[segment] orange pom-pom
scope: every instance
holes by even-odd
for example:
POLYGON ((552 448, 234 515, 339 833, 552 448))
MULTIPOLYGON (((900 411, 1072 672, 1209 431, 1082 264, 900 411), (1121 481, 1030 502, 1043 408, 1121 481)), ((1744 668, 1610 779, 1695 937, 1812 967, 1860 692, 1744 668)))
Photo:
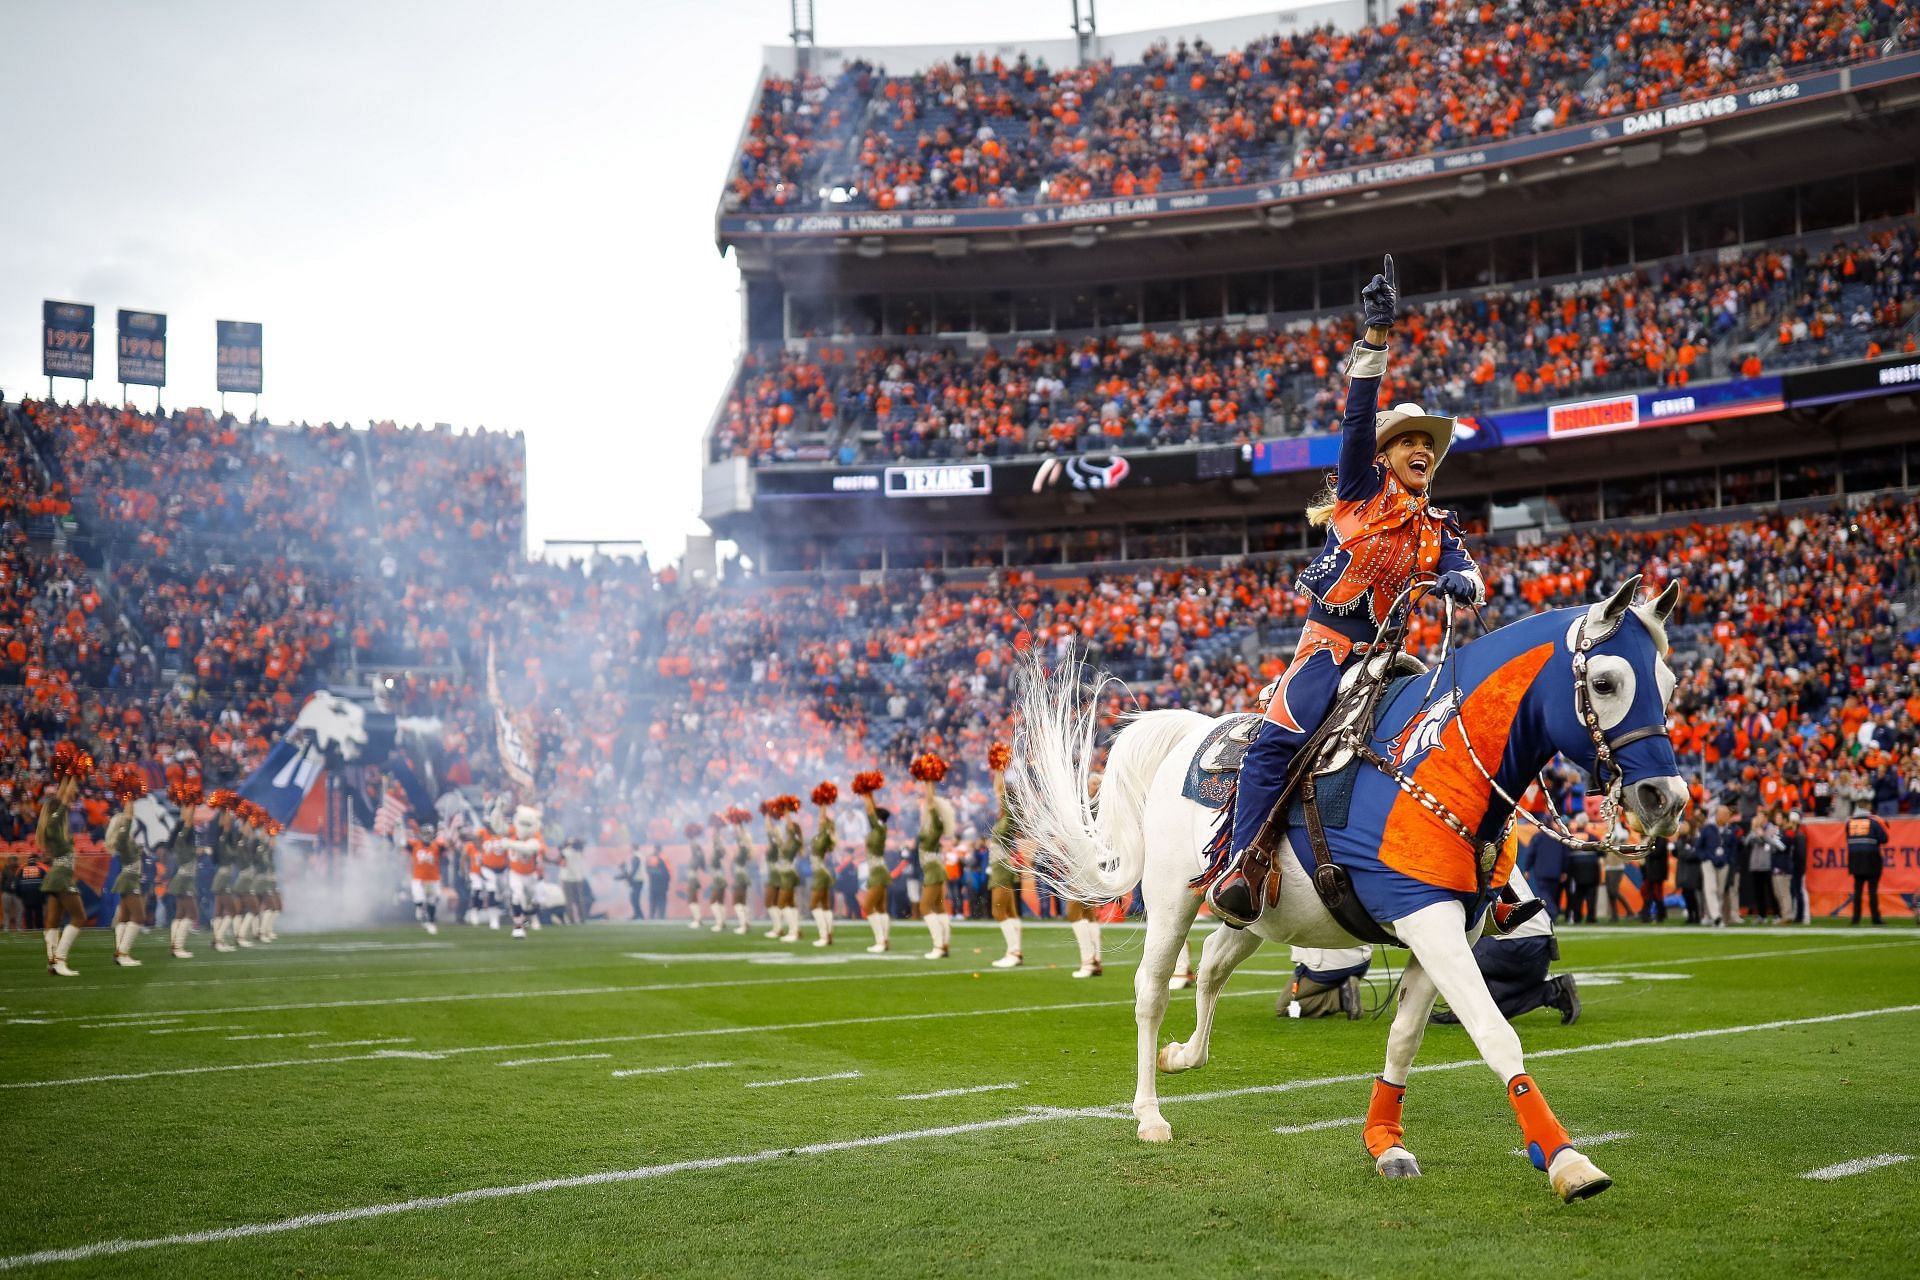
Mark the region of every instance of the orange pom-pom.
POLYGON ((989 747, 987 759, 990 772, 1002 772, 1008 767, 1012 759, 1012 752, 1010 747, 1007 743, 996 742, 989 747))
POLYGON ((733 825, 738 826, 744 825, 751 820, 751 812, 743 806, 735 805, 729 807, 724 814, 726 821, 733 825))
POLYGON ((884 784, 884 776, 878 769, 858 772, 851 781, 851 788, 856 796, 868 796, 878 791, 884 784))
POLYGON ((55 745, 51 763, 52 776, 57 780, 73 779, 84 781, 94 772, 94 761, 90 754, 82 750, 75 744, 69 741, 63 741, 55 745))
POLYGON ((139 799, 147 794, 149 789, 146 774, 137 764, 123 763, 111 767, 108 772, 108 785, 115 797, 122 802, 139 799))
POLYGON ((683 834, 690 840, 696 839, 703 834, 704 829, 699 822, 687 822, 683 829, 683 834))
POLYGON ((176 805, 182 809, 203 803, 203 790, 201 781, 196 775, 187 775, 169 786, 169 795, 176 805))
POLYGON ((790 793, 776 797, 775 803, 777 807, 776 816, 784 817, 798 812, 803 807, 798 796, 790 793))
POLYGON ((759 810, 764 817, 777 818, 780 812, 777 798, 771 798, 760 801, 759 810))
POLYGON ((949 769, 949 763, 942 757, 930 751, 915 758, 911 763, 910 772, 913 778, 919 781, 929 781, 937 783, 944 779, 949 769))
POLYGON ((217 789, 206 797, 206 804, 213 809, 230 811, 238 798, 233 791, 226 789, 217 789))
POLYGON ((830 806, 837 801, 839 793, 837 785, 830 781, 824 781, 816 786, 811 793, 811 800, 817 806, 830 806))

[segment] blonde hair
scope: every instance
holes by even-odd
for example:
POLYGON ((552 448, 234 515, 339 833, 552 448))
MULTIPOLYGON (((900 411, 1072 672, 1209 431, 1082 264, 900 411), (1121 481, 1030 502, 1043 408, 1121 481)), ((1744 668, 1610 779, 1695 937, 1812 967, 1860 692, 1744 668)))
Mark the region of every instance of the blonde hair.
POLYGON ((1321 527, 1329 522, 1335 509, 1337 498, 1335 487, 1336 473, 1328 473, 1322 488, 1305 509, 1305 514, 1310 527, 1321 527))

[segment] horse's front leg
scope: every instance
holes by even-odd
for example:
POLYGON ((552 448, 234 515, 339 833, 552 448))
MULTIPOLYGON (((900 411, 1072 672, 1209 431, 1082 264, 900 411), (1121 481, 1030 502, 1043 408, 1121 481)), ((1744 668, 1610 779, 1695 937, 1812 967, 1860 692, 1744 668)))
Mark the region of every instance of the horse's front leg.
POLYGON ((1196 1025, 1194 1035, 1185 1042, 1170 1042, 1159 1054, 1160 1069, 1170 1073, 1177 1073, 1203 1066, 1208 1061, 1211 1029, 1219 997, 1233 971, 1260 946, 1262 939, 1252 929, 1238 930, 1221 927, 1213 930, 1205 939, 1196 986, 1196 1025))
POLYGON ((1574 1147, 1525 1068, 1520 1040, 1489 992, 1466 937, 1464 910, 1456 900, 1432 904, 1392 923, 1472 1039, 1477 1049, 1502 1082, 1522 1131, 1527 1152, 1535 1167, 1548 1173, 1555 1191, 1567 1202, 1603 1192, 1612 1181, 1574 1147))
POLYGON ((1410 1070, 1421 1043, 1438 991, 1416 955, 1408 963, 1399 989, 1396 1013, 1390 1029, 1383 1073, 1374 1081, 1364 1134, 1365 1143, 1379 1173, 1388 1178, 1420 1177, 1418 1162, 1403 1144, 1402 1104, 1410 1070))

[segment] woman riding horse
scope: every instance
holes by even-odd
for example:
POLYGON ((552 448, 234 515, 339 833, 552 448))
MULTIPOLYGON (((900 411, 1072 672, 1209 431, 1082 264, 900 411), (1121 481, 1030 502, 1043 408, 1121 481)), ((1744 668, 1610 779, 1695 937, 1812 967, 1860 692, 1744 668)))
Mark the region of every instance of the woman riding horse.
POLYGON ((1297 754, 1325 719, 1346 669, 1362 657, 1415 574, 1436 574, 1435 594, 1476 605, 1485 599, 1484 584, 1451 513, 1429 506, 1430 481, 1451 442, 1455 422, 1408 403, 1375 413, 1398 301, 1393 260, 1389 254, 1362 294, 1365 331, 1346 362, 1349 383, 1335 480, 1307 512, 1311 524, 1329 526, 1325 548, 1297 581, 1313 600, 1293 660, 1274 688, 1256 739, 1245 753, 1234 802, 1231 861, 1207 893, 1214 912, 1231 927, 1244 928, 1258 919, 1267 901, 1273 849, 1256 847, 1256 839, 1284 790, 1297 754))

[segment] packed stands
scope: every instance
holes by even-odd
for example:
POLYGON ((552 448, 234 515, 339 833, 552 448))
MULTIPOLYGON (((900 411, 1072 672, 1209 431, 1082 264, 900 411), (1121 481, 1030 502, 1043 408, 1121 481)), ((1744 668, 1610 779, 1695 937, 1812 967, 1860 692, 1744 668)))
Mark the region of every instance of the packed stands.
POLYGON ((726 190, 724 207, 738 212, 996 207, 1233 186, 1452 149, 1601 119, 1787 78, 1820 65, 1872 59, 1920 41, 1920 12, 1889 0, 1768 0, 1732 8, 1701 2, 1654 6, 1634 0, 1546 0, 1525 6, 1430 0, 1403 4, 1381 25, 1346 33, 1324 28, 1257 39, 1238 49, 1215 50, 1203 38, 1153 46, 1137 64, 1049 68, 1043 60, 965 54, 904 76, 856 59, 833 74, 766 79, 726 190))
MULTIPOLYGON (((964 344, 906 340, 858 347, 826 342, 750 349, 711 436, 711 457, 746 456, 762 464, 804 456, 837 460, 959 458, 1244 441, 1337 430, 1342 382, 1338 362, 1356 336, 1353 318, 1283 318, 1269 329, 1211 327, 1184 337, 1184 327, 1009 340, 978 351, 964 344)), ((1914 349, 1920 261, 1911 219, 1876 231, 1768 246, 1727 262, 1720 254, 1577 280, 1564 287, 1485 291, 1419 302, 1411 311, 1382 401, 1414 400, 1456 414, 1472 414, 1614 390, 1669 386, 1914 349)))

